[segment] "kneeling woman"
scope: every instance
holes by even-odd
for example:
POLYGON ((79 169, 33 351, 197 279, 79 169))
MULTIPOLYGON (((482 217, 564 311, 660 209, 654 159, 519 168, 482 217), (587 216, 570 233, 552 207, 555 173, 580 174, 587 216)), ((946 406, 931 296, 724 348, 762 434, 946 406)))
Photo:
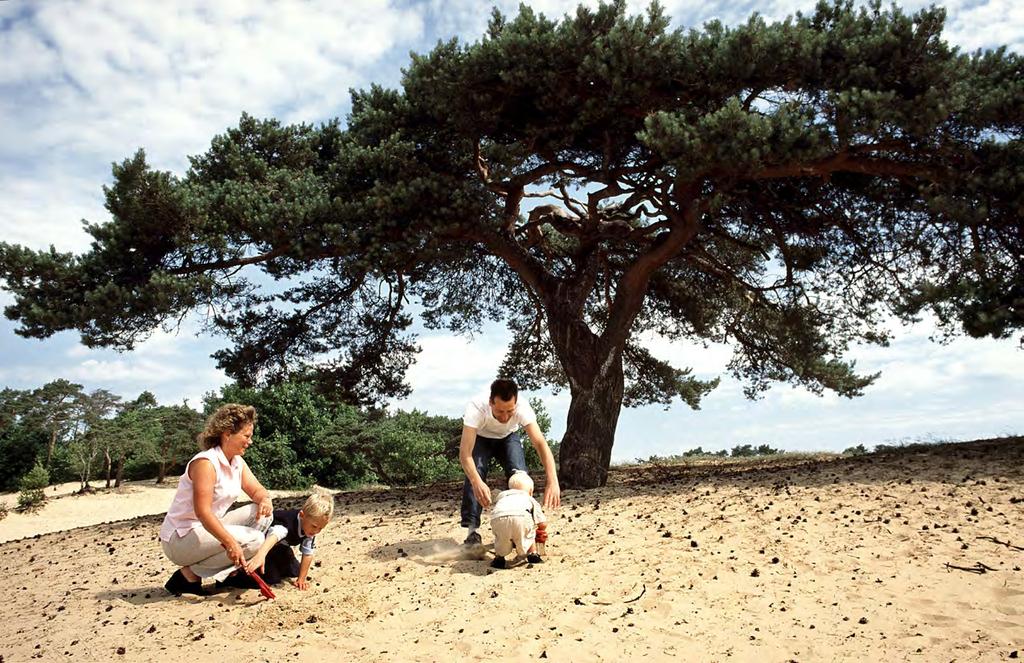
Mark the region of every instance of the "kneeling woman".
POLYGON ((180 567, 164 586, 173 595, 206 593, 202 586, 202 578, 224 575, 235 567, 243 566, 248 558, 257 552, 264 540, 262 519, 272 519, 273 506, 268 492, 255 477, 243 459, 245 451, 251 443, 256 415, 254 407, 234 404, 223 405, 210 417, 198 439, 202 451, 191 459, 179 481, 175 495, 160 530, 161 543, 165 555, 180 567), (228 510, 243 491, 254 503, 228 512, 228 510))

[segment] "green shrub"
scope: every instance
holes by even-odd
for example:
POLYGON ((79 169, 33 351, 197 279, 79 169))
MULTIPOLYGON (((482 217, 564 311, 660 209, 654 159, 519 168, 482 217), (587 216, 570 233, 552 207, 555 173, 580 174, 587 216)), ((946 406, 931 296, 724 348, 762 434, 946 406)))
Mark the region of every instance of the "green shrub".
POLYGON ((358 409, 352 406, 343 405, 337 408, 334 420, 330 425, 316 434, 309 445, 309 457, 306 462, 319 485, 334 488, 345 488, 371 482, 371 472, 365 458, 359 450, 359 436, 365 425, 365 415, 358 409))
MULTIPOLYGON (((560 441, 548 439, 551 425, 551 418, 541 398, 533 397, 528 400, 537 417, 537 424, 551 451, 557 466, 560 448, 560 441)), ((527 468, 532 474, 542 473, 544 469, 539 455, 524 431, 519 434, 522 440, 527 468)), ((458 425, 461 431, 461 420, 458 425)))
POLYGON ((367 413, 351 408, 341 412, 329 428, 317 435, 309 445, 317 482, 321 485, 339 488, 367 483, 381 483, 398 486, 458 479, 462 475, 458 460, 458 437, 461 432, 461 421, 441 416, 431 416, 418 411, 389 413, 378 411, 367 413))
POLYGON ((446 436, 426 426, 430 417, 418 411, 400 412, 370 424, 359 437, 361 450, 366 462, 379 481, 391 485, 410 485, 457 479, 463 474, 457 458, 452 458, 447 452, 446 436))
MULTIPOLYGON (((521 432, 521 438, 527 467, 531 474, 543 473, 544 468, 539 455, 527 436, 521 432)), ((555 460, 557 466, 560 442, 548 439, 547 443, 555 460)), ((498 464, 493 467, 500 467, 498 464)))
POLYGON ((15 424, 5 429, 0 429, 0 459, 4 459, 0 466, 0 492, 11 492, 19 490, 20 479, 34 467, 37 458, 45 458, 47 439, 47 435, 45 431, 22 425, 15 424))
POLYGON ((20 491, 18 503, 19 510, 28 510, 36 508, 44 502, 45 498, 44 490, 49 484, 49 474, 45 468, 37 464, 20 480, 20 491))
POLYGON ((735 446, 731 451, 731 457, 748 457, 780 454, 780 450, 773 448, 766 444, 759 445, 756 448, 749 444, 735 446))
POLYGON ((847 456, 854 456, 867 454, 868 452, 863 444, 860 444, 854 447, 849 447, 842 452, 842 455, 847 456))
POLYGON ((303 474, 295 451, 289 444, 289 439, 280 433, 276 432, 268 437, 262 437, 248 448, 245 454, 245 459, 254 475, 266 488, 283 489, 306 489, 314 483, 313 479, 303 474))

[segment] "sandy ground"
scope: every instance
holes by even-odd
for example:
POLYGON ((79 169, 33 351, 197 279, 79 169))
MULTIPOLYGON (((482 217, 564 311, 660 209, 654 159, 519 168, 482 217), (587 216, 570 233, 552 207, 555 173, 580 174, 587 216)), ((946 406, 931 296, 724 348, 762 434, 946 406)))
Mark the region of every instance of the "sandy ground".
MULTIPOLYGON (((279 586, 276 600, 265 600, 255 591, 232 590, 201 598, 174 598, 161 588, 173 568, 160 552, 157 537, 160 514, 39 535, 0 544, 0 568, 5 576, 4 621, 0 628, 0 661, 223 661, 344 660, 371 661, 508 660, 603 661, 1002 661, 1024 656, 1024 440, 1017 438, 936 447, 897 455, 736 466, 643 467, 614 471, 605 489, 565 492, 562 509, 552 514, 546 563, 497 571, 489 568, 485 551, 461 549, 456 486, 338 493, 334 521, 320 536, 312 589, 279 586)), ((34 516, 36 530, 136 516, 134 503, 171 495, 134 487, 123 495, 60 498, 34 516), (64 504, 94 517, 68 521, 64 504)), ((16 515, 0 522, 4 536, 16 515)))

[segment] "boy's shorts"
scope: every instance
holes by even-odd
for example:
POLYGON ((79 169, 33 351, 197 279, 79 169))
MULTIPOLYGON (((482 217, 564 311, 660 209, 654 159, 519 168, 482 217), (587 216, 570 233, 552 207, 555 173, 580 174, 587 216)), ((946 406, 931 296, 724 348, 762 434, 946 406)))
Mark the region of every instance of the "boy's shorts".
POLYGON ((536 532, 532 517, 526 515, 520 516, 513 515, 491 518, 490 524, 494 537, 495 554, 500 557, 507 556, 514 548, 520 556, 526 555, 528 550, 534 544, 536 532))

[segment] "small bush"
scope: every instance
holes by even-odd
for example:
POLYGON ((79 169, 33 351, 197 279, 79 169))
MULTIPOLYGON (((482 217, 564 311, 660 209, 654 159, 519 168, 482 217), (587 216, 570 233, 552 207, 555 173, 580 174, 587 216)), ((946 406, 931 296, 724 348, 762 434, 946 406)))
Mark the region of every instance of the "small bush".
POLYGON ((842 453, 842 455, 847 456, 855 456, 867 454, 868 452, 863 444, 859 444, 859 445, 845 449, 842 453))
POLYGON ((781 451, 773 448, 766 444, 764 444, 754 447, 750 444, 745 444, 734 447, 731 451, 732 458, 741 457, 748 457, 774 455, 781 453, 781 451))
POLYGON ((8 508, 6 503, 0 502, 0 521, 7 517, 8 513, 8 508))
POLYGON ((36 508, 44 502, 45 498, 44 490, 49 484, 49 474, 45 468, 37 464, 20 480, 20 492, 18 502, 18 506, 19 510, 28 510, 36 508))
POLYGON ((253 473, 265 487, 276 489, 307 489, 315 482, 312 478, 303 474, 295 450, 290 447, 287 438, 280 433, 276 432, 269 436, 261 439, 250 447, 246 454, 246 461, 253 473))
MULTIPOLYGON (((544 468, 539 455, 526 434, 524 432, 520 434, 528 470, 534 474, 539 473, 543 473, 544 468)), ((560 442, 548 439, 547 443, 555 461, 557 467, 560 448, 560 442)), ((493 466, 498 467, 497 463, 493 466)))

